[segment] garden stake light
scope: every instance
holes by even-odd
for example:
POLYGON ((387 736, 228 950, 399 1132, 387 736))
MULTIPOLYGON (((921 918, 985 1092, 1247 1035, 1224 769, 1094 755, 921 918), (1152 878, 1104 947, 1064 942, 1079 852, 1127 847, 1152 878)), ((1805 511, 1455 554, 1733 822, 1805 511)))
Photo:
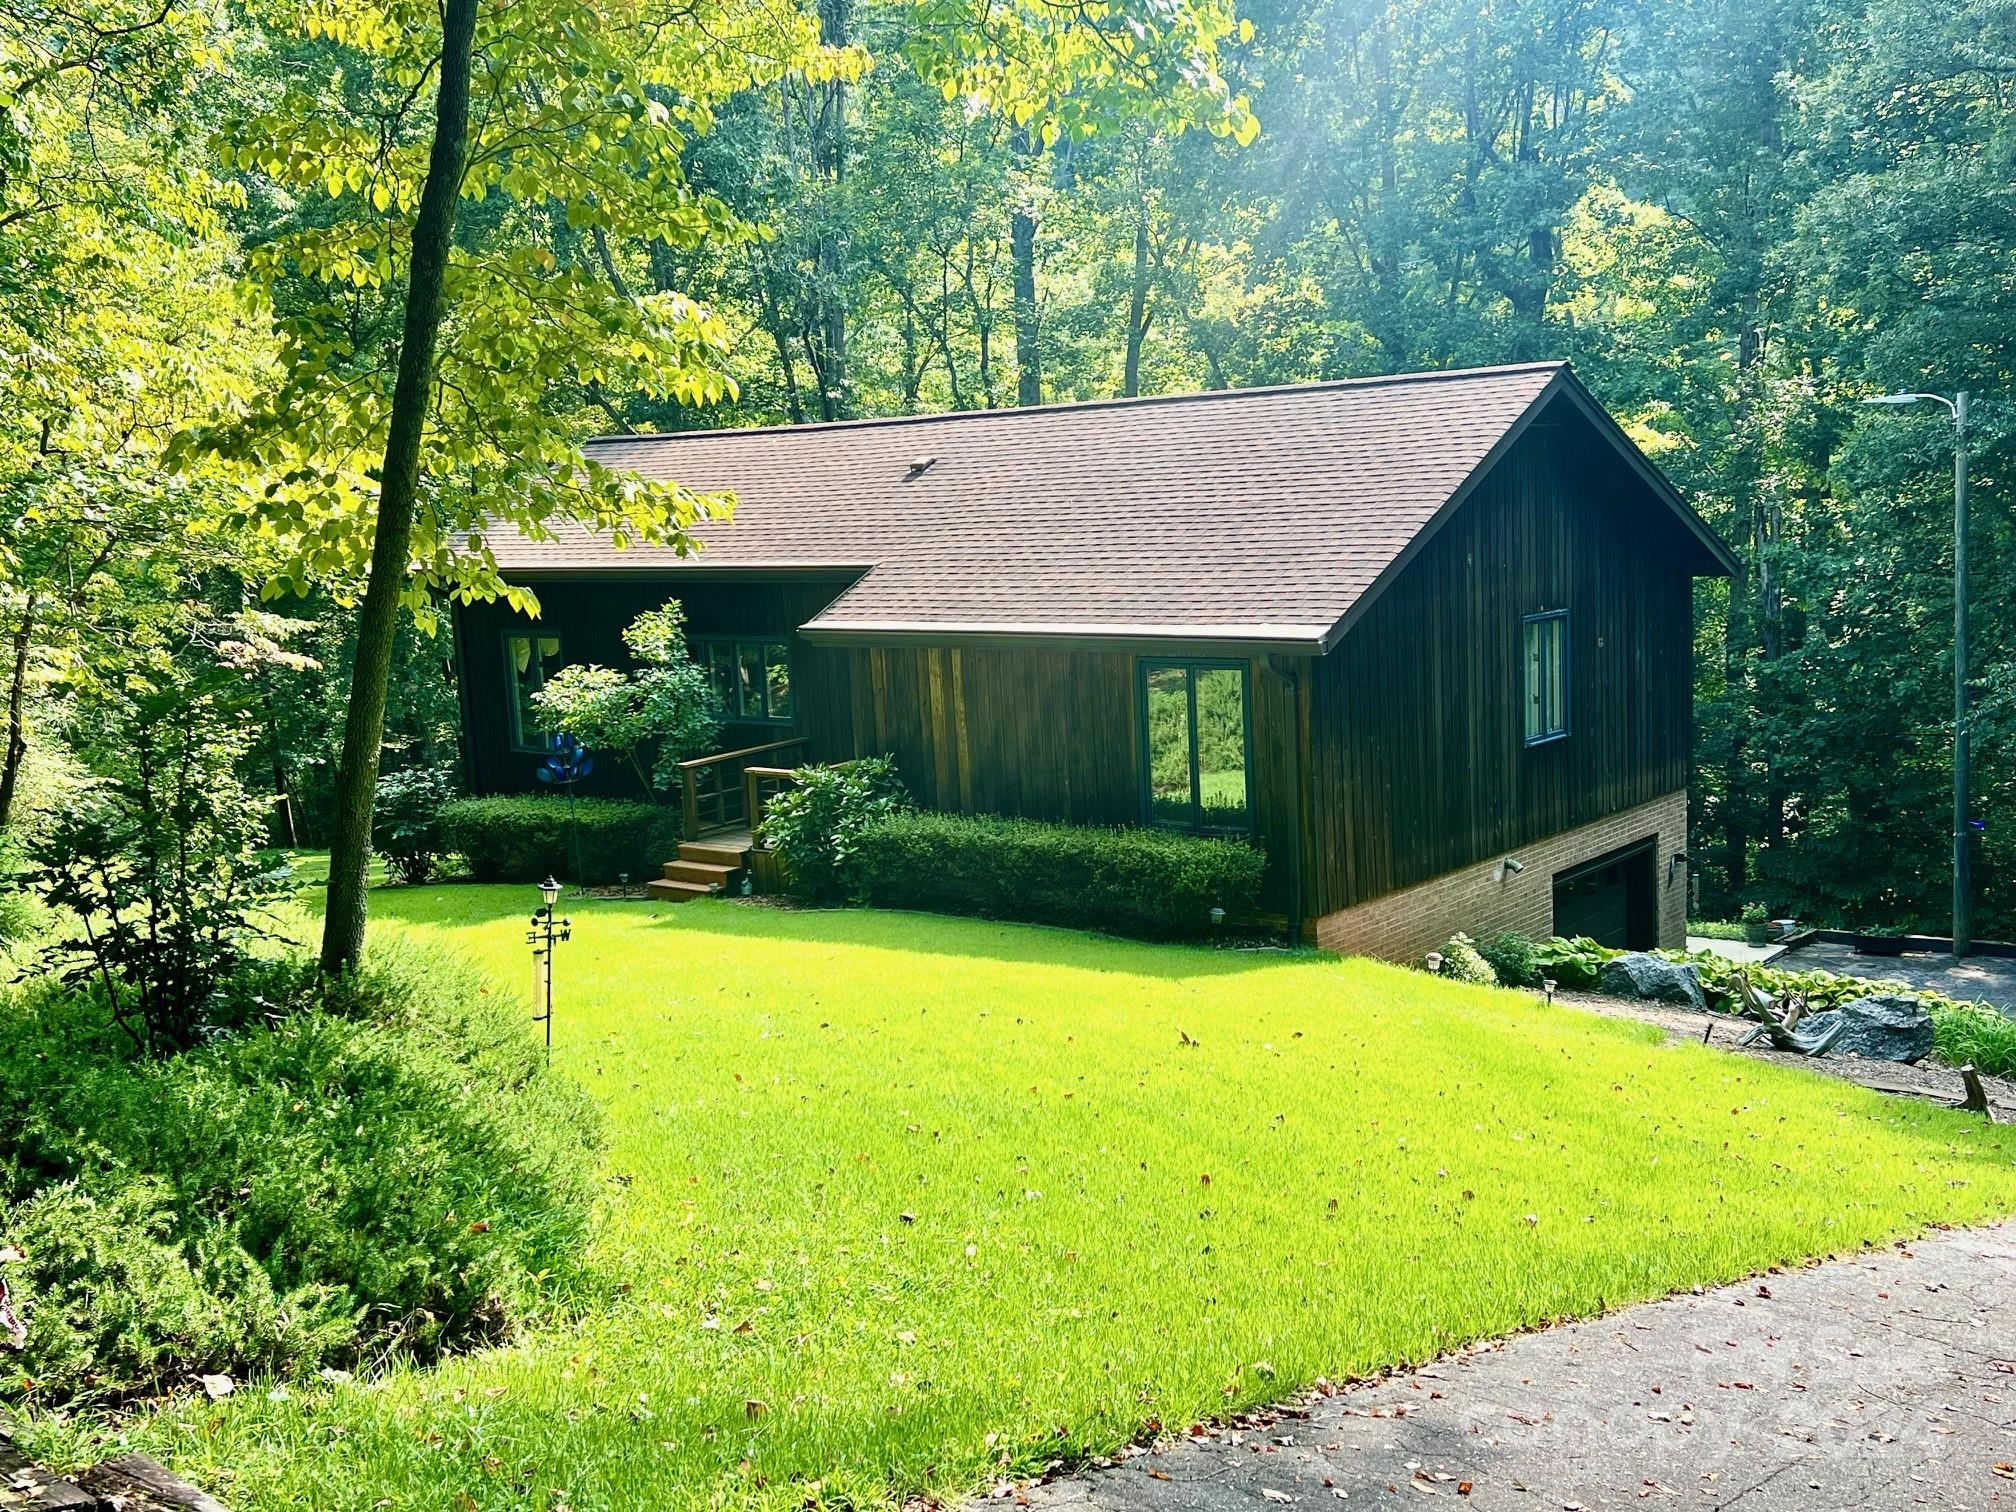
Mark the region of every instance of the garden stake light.
POLYGON ((546 1052, 549 1063, 552 1043, 553 993, 552 961, 555 945, 570 939, 571 918, 554 919, 554 908, 561 890, 561 884, 550 875, 540 886, 542 905, 531 917, 527 940, 532 945, 535 968, 535 1000, 543 1002, 543 1010, 534 1015, 534 1021, 544 1024, 546 1052))

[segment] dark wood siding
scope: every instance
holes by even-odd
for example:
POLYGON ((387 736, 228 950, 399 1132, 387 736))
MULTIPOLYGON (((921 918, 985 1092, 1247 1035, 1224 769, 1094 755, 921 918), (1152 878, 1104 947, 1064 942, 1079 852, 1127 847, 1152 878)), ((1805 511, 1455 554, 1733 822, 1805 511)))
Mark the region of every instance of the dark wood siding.
MULTIPOLYGON (((850 755, 891 754, 917 799, 931 807, 1097 825, 1135 825, 1145 819, 1137 655, 1115 651, 907 645, 836 650, 855 695, 851 708, 821 700, 829 725, 807 727, 823 749, 850 743, 850 755)), ((1277 914, 1286 908, 1284 847, 1294 821, 1292 692, 1260 659, 1249 664, 1256 841, 1270 856, 1265 905, 1277 914)))
POLYGON ((1579 423, 1530 430, 1314 670, 1312 712, 1315 860, 1311 909, 1324 913, 1402 888, 1686 786, 1690 745, 1692 554, 1669 515, 1612 457, 1585 443, 1579 423), (1525 746, 1522 717, 1522 616, 1559 607, 1569 610, 1569 736, 1547 744, 1525 746))
MULTIPOLYGON (((542 613, 531 621, 501 602, 460 606, 456 612, 466 758, 470 790, 480 793, 533 791, 539 787, 534 774, 541 757, 512 749, 509 732, 509 689, 505 678, 504 635, 531 628, 561 638, 563 665, 589 662, 621 667, 630 663, 620 632, 637 614, 676 598, 686 609, 690 634, 762 636, 791 643, 795 716, 792 726, 734 721, 722 729, 723 748, 758 744, 828 726, 833 702, 844 708, 850 697, 843 667, 836 667, 833 652, 799 642, 793 631, 838 596, 846 584, 833 581, 695 583, 632 579, 547 582, 536 587, 542 613)), ((583 789, 603 796, 642 796, 635 780, 605 758, 583 789)))

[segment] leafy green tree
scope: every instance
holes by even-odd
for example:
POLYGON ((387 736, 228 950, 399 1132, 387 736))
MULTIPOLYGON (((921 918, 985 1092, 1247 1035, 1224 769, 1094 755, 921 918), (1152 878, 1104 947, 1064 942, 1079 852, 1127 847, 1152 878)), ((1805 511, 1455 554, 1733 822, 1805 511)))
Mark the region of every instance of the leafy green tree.
POLYGON ((721 727, 721 708, 706 671, 691 659, 686 641, 683 609, 675 602, 640 615, 623 630, 623 641, 638 665, 626 672, 588 663, 561 668, 532 696, 544 727, 571 737, 589 749, 621 755, 647 794, 669 790, 678 782, 678 763, 709 751, 721 727))

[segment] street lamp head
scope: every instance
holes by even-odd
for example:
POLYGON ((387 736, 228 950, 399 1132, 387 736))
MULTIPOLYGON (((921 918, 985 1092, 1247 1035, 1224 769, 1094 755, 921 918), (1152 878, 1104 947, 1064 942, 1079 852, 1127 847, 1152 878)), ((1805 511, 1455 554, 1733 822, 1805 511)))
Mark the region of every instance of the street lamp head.
POLYGON ((538 887, 546 907, 551 908, 555 903, 561 891, 561 884, 550 875, 538 887))
POLYGON ((1865 397, 1861 402, 1865 405, 1884 405, 1888 406, 1905 405, 1917 402, 1921 396, 1905 393, 1897 393, 1884 395, 1865 397))

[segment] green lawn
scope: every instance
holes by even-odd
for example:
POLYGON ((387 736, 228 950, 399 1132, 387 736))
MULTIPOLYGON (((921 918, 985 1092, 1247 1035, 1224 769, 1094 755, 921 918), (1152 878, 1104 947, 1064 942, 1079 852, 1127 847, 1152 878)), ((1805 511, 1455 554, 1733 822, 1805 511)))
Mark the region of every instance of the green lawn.
MULTIPOLYGON (((710 902, 678 907, 582 903, 560 960, 555 1059, 606 1102, 612 1133, 599 1264, 609 1295, 518 1346, 371 1383, 270 1395, 262 1384, 136 1423, 129 1436, 243 1508, 857 1506, 971 1492, 999 1474, 1115 1447, 1156 1421, 1172 1426, 1472 1340, 1923 1229, 2016 1212, 2016 1131, 1691 1046, 1661 1047, 1650 1030, 1363 962, 1124 944, 1057 931, 896 914, 793 912, 710 902)), ((460 886, 375 892, 375 913, 472 951, 514 993, 530 980, 523 930, 531 889, 460 886)))

